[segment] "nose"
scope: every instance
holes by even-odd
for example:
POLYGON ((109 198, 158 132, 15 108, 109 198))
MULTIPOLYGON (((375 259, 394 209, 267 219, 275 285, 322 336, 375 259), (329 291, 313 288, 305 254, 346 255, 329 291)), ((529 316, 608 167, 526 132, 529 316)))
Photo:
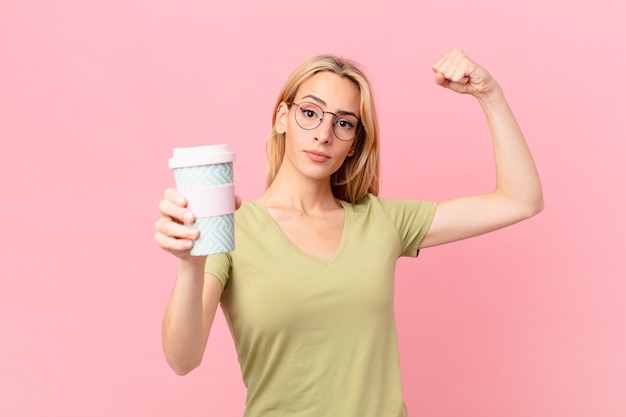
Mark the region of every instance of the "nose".
POLYGON ((330 143, 334 135, 334 122, 335 118, 334 114, 328 112, 324 112, 320 125, 316 128, 315 135, 315 139, 323 143, 330 143))

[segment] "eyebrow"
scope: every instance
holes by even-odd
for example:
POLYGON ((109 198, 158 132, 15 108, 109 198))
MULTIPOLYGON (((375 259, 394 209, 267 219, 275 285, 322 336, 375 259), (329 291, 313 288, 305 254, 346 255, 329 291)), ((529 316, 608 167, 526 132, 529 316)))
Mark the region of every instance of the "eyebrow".
MULTIPOLYGON (((314 95, 310 94, 303 96, 302 99, 310 98, 317 102, 318 103, 326 107, 327 107, 327 103, 322 99, 314 95)), ((361 119, 353 112, 342 110, 340 110, 336 113, 343 115, 351 115, 358 119, 361 119)))

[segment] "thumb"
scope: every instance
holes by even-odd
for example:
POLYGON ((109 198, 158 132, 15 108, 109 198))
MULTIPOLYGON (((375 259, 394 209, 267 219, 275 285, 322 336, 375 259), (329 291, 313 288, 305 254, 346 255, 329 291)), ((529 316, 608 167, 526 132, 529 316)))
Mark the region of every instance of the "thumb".
POLYGON ((435 78, 434 80, 436 84, 446 88, 449 88, 450 82, 449 80, 445 78, 444 74, 440 72, 436 72, 435 74, 435 78))
POLYGON ((458 93, 466 93, 468 90, 468 85, 471 80, 469 76, 465 76, 456 81, 452 81, 445 77, 444 73, 437 72, 435 76, 435 83, 443 87, 451 90, 458 93))

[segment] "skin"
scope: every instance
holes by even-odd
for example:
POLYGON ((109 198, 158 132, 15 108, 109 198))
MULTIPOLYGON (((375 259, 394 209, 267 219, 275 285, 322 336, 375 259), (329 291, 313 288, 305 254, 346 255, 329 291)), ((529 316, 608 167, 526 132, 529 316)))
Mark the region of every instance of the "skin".
MULTIPOLYGON (((544 208, 540 181, 532 157, 519 127, 498 84, 485 69, 473 62, 458 48, 442 56, 432 67, 438 85, 460 94, 469 94, 475 97, 483 109, 492 137, 496 166, 496 184, 494 190, 484 194, 461 197, 439 202, 431 227, 421 244, 421 248, 439 245, 489 232, 515 223, 539 213, 544 208)), ((331 115, 326 115, 318 128, 309 131, 299 128, 294 119, 295 107, 281 103, 275 129, 286 134, 285 158, 273 183, 256 201, 267 209, 290 240, 305 253, 321 259, 328 259, 338 247, 343 232, 344 210, 331 192, 330 177, 354 151, 354 141, 341 141, 334 136, 331 115)), ((189 253, 193 240, 198 237, 198 231, 181 223, 194 221, 193 213, 186 209, 186 199, 174 189, 168 189, 159 205, 161 217, 156 224, 155 240, 159 246, 179 258, 178 275, 163 320, 163 345, 167 361, 177 374, 186 374, 201 363, 209 334, 222 292, 221 284, 213 275, 203 273, 206 257, 192 257, 189 253)), ((332 112, 351 111, 358 115, 360 97, 358 88, 350 81, 330 73, 318 73, 301 85, 295 101, 321 101, 323 110, 332 112)))
MULTIPOLYGON (((275 179, 270 187, 257 199, 258 203, 266 207, 288 238, 300 249, 311 256, 323 259, 329 258, 339 245, 343 233, 344 211, 332 193, 330 183, 330 176, 340 168, 346 158, 353 154, 354 141, 342 141, 337 139, 333 131, 333 115, 326 115, 321 125, 313 130, 304 130, 297 125, 294 118, 295 106, 289 107, 284 103, 279 106, 276 128, 281 132, 286 132, 285 156, 275 179)), ((308 101, 322 103, 324 110, 336 113, 343 111, 352 112, 359 116, 360 93, 358 87, 347 79, 328 72, 321 72, 311 77, 300 86, 294 102, 308 101)))
POLYGON ((473 95, 482 107, 491 133, 496 165, 496 185, 493 191, 481 195, 467 196, 440 202, 438 206, 429 232, 421 243, 421 247, 425 248, 475 236, 505 227, 535 215, 544 209, 543 196, 540 180, 532 157, 520 128, 509 106, 499 85, 486 70, 472 61, 458 48, 445 55, 433 65, 436 83, 457 93, 473 95))

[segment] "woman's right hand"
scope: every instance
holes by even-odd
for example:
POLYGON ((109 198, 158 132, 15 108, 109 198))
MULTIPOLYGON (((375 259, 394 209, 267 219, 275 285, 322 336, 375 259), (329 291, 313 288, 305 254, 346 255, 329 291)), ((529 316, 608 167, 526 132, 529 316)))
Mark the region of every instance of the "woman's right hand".
POLYGON ((160 201, 159 206, 160 217, 155 226, 156 231, 154 237, 158 246, 167 251, 173 254, 182 260, 194 260, 201 261, 204 257, 191 256, 189 252, 193 245, 194 240, 198 238, 200 233, 198 229, 194 227, 185 225, 185 223, 190 224, 195 223, 195 216, 187 207, 187 201, 185 197, 175 189, 171 188, 165 191, 164 198, 160 201))
MULTIPOLYGON (((199 237, 200 231, 196 228, 185 224, 193 224, 196 220, 195 216, 187 207, 187 200, 184 195, 173 188, 165 190, 164 197, 159 204, 160 217, 155 224, 156 231, 154 237, 157 244, 163 249, 173 254, 182 260, 196 261, 202 263, 205 257, 201 256, 194 256, 190 255, 190 251, 193 245, 194 240, 199 237)), ((237 210, 241 205, 242 201, 239 196, 235 196, 235 206, 237 210)))

